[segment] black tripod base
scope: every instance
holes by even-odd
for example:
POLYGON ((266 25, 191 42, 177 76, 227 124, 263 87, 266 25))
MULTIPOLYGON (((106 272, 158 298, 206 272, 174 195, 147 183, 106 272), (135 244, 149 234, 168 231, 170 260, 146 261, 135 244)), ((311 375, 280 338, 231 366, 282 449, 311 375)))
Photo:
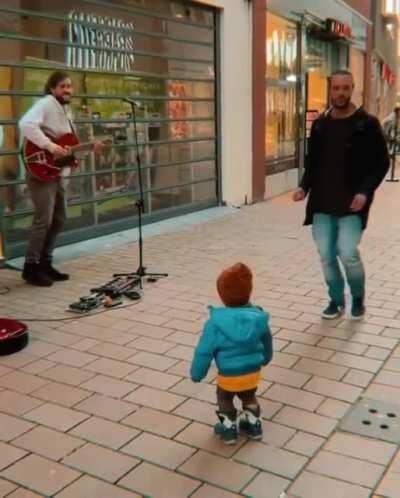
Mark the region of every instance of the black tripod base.
POLYGON ((148 281, 153 283, 160 279, 160 278, 164 278, 168 277, 168 273, 161 273, 147 272, 145 267, 139 267, 136 272, 131 273, 119 274, 115 274, 114 277, 127 277, 132 278, 137 277, 140 279, 140 283, 142 283, 142 279, 146 278, 148 281))
POLYGON ((389 182, 394 183, 400 182, 399 181, 399 179, 389 179, 385 181, 389 182))

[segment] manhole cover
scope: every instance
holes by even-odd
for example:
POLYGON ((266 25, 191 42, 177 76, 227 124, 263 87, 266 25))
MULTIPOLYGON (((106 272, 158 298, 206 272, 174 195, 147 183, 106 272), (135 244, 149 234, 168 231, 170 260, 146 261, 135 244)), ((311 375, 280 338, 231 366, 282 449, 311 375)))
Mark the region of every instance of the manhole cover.
POLYGON ((340 424, 340 429, 344 431, 373 438, 379 439, 390 442, 400 444, 400 405, 396 405, 369 399, 363 399, 353 407, 340 424))

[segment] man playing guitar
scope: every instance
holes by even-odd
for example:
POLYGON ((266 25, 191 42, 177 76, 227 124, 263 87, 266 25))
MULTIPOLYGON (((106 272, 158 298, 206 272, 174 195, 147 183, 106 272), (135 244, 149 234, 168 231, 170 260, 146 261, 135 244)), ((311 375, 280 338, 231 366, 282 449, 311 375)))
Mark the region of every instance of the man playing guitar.
MULTIPOLYGON (((69 275, 58 271, 52 265, 52 257, 56 239, 64 225, 66 217, 66 195, 63 175, 49 181, 42 181, 30 174, 28 169, 26 177, 26 181, 31 197, 34 209, 34 214, 31 234, 26 255, 22 278, 32 285, 43 287, 51 286, 54 281, 64 281, 69 279, 69 275)), ((69 155, 69 150, 53 142, 49 137, 57 138, 67 134, 75 134, 70 110, 68 106, 73 92, 71 78, 63 71, 55 71, 50 75, 45 86, 45 96, 36 102, 26 114, 20 119, 19 126, 22 139, 30 142, 53 155, 55 159, 60 159, 69 155)), ((96 153, 100 152, 103 147, 103 143, 99 141, 94 141, 93 148, 96 153)))

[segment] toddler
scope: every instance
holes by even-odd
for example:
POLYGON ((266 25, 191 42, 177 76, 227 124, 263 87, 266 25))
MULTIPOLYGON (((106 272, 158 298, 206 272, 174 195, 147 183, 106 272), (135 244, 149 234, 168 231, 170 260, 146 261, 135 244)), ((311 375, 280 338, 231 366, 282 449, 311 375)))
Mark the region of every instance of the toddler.
POLYGON ((250 301, 253 286, 251 270, 244 264, 238 263, 222 272, 217 281, 217 290, 225 307, 210 307, 210 317, 206 323, 195 352, 191 368, 191 377, 194 382, 199 382, 206 377, 212 361, 214 359, 218 370, 217 384, 218 422, 215 426, 215 432, 226 444, 235 444, 238 436, 237 411, 233 402, 236 395, 241 400, 244 413, 238 425, 251 439, 262 439, 262 428, 259 405, 256 396, 257 388, 261 378, 261 367, 272 360, 272 338, 269 326, 269 316, 262 308, 252 305, 250 301))

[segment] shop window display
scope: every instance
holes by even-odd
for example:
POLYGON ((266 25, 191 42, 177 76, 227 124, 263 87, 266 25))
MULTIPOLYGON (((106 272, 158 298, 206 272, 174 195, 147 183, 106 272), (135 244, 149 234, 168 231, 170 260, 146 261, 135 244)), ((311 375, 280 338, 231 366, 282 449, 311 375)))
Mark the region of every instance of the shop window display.
POLYGON ((266 148, 267 174, 273 174, 294 167, 296 147, 297 119, 297 93, 298 61, 297 24, 267 12, 267 20, 266 103, 266 148))

